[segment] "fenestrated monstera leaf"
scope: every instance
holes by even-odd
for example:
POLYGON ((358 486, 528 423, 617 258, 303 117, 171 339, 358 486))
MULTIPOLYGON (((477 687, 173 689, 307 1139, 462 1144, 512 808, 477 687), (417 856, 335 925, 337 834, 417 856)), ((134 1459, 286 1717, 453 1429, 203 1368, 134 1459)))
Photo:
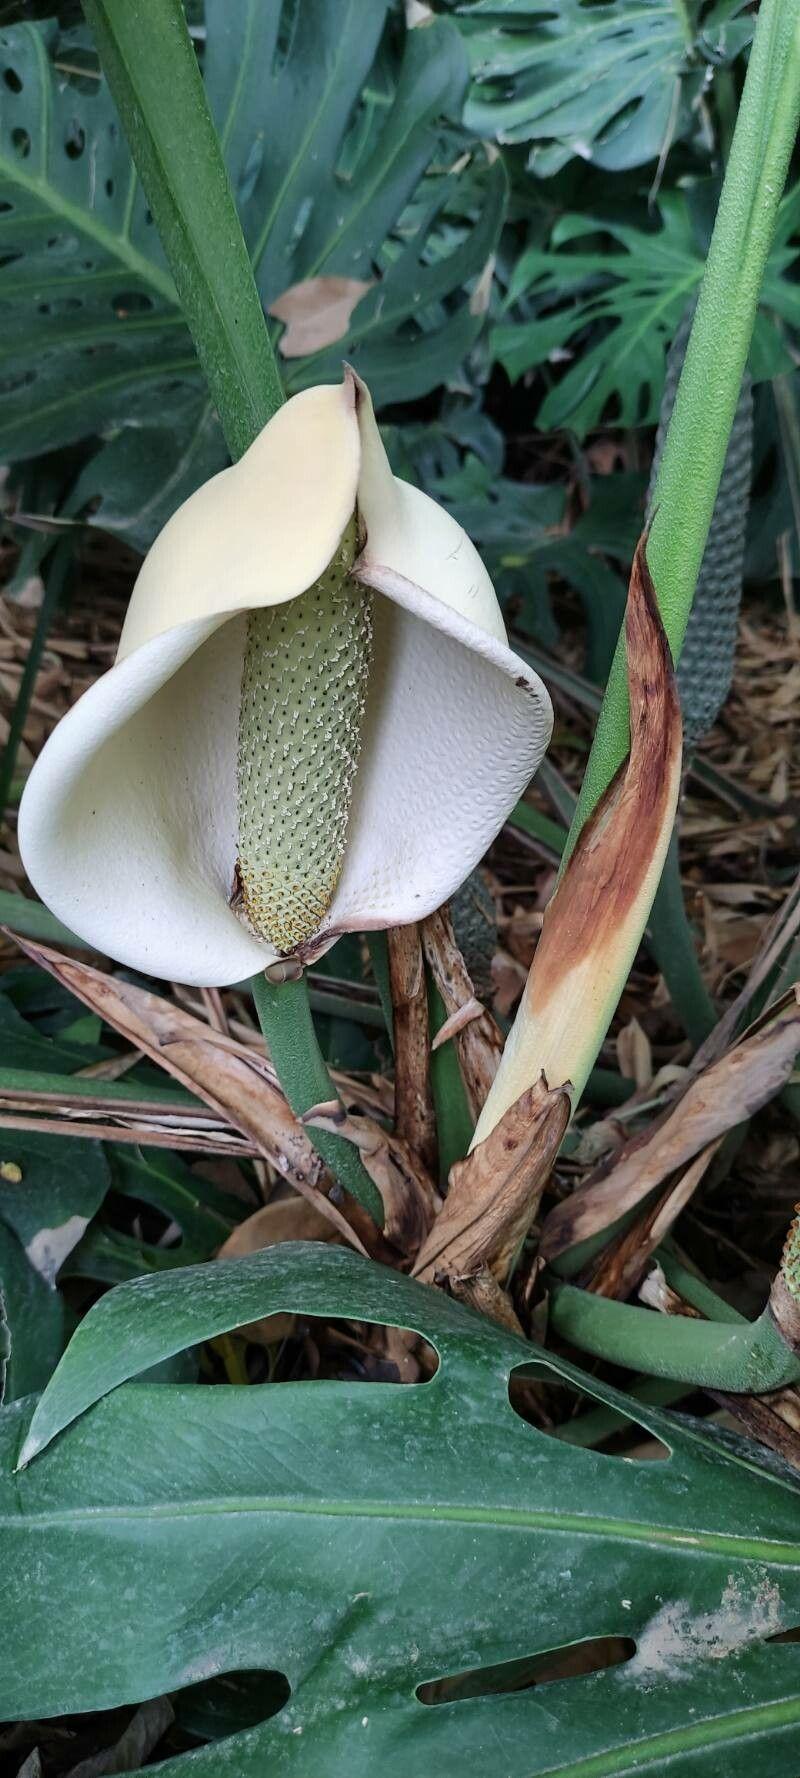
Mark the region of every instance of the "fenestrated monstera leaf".
MULTIPOLYGON (((460 36, 450 20, 405 35, 400 53, 384 35, 389 0, 322 0, 286 11, 283 0, 207 0, 203 71, 266 309, 296 283, 327 276, 357 278, 370 285, 336 344, 285 363, 289 390, 340 375, 343 355, 361 370, 379 401, 418 396, 448 378, 482 326, 466 293, 492 252, 503 218, 505 173, 478 150, 456 179, 445 172, 469 140, 442 119, 458 117, 468 76, 460 36)), ((99 432, 113 440, 81 485, 82 496, 105 495, 101 521, 146 546, 167 514, 226 458, 172 285, 110 96, 80 32, 60 36, 54 24, 23 23, 0 31, 0 319, 4 340, 0 453, 5 460, 33 455, 99 432)))
POLYGON ((670 1449, 665 1462, 640 1463, 567 1446, 527 1425, 509 1405, 509 1378, 532 1358, 552 1383, 562 1378, 625 1412, 627 1399, 425 1288, 341 1250, 301 1245, 119 1286, 88 1313, 31 1420, 30 1402, 0 1413, 0 1528, 4 1597, 0 1716, 39 1716, 129 1703, 229 1672, 285 1673, 292 1695, 270 1719, 157 1767, 184 1778, 462 1778, 464 1767, 508 1778, 592 1778, 646 1770, 679 1778, 750 1778, 756 1761, 775 1778, 795 1778, 800 1758, 800 1646, 771 1640, 800 1621, 800 1492, 795 1478, 762 1470, 746 1446, 731 1451, 693 1427, 637 1403, 636 1416, 670 1449), (435 1346, 441 1362, 432 1381, 407 1387, 331 1381, 256 1387, 147 1386, 123 1380, 189 1344, 279 1309, 413 1327, 435 1346), (613 1637, 617 1666, 518 1690, 536 1655, 613 1637), (448 1700, 434 1682, 460 1677, 448 1700))
POLYGON ((448 0, 468 49, 472 83, 464 121, 480 135, 508 143, 532 141, 529 165, 540 176, 554 174, 574 155, 614 172, 638 166, 666 152, 673 141, 699 132, 698 101, 708 80, 710 66, 731 61, 752 36, 752 18, 742 17, 746 0, 725 0, 689 7, 672 0, 613 0, 609 5, 590 0, 448 0))
MULTIPOLYGON (((596 216, 565 215, 555 224, 548 249, 535 246, 522 253, 509 284, 508 303, 511 308, 522 299, 536 311, 530 318, 510 319, 492 329, 491 349, 513 380, 555 354, 575 356, 576 361, 544 397, 537 420, 543 428, 567 425, 581 437, 602 421, 630 427, 657 421, 668 349, 692 294, 698 289, 705 262, 683 191, 664 192, 659 201, 660 227, 650 229, 596 216), (610 250, 603 237, 616 244, 610 250)), ((798 286, 789 275, 800 251, 796 238, 800 212, 800 185, 788 192, 781 205, 751 348, 751 369, 755 381, 789 369, 791 358, 773 319, 775 314, 795 328, 800 321, 798 286)))

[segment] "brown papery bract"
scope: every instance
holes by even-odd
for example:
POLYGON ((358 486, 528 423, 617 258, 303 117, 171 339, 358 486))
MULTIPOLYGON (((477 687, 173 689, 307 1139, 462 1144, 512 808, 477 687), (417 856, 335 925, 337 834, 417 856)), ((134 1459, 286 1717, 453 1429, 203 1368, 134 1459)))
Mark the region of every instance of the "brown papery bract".
POLYGON ((542 1073, 552 1087, 571 1082, 575 1099, 579 1097, 607 1029, 634 958, 662 870, 679 796, 682 751, 680 707, 671 659, 645 555, 646 533, 636 548, 625 615, 631 716, 631 748, 628 756, 581 833, 566 870, 549 905, 518 1014, 475 1134, 475 1143, 484 1140, 504 1113, 542 1073))
POLYGON ((485 1142, 452 1168, 449 1194, 419 1253, 413 1274, 426 1282, 457 1286, 460 1280, 476 1280, 487 1269, 497 1278, 504 1276, 516 1248, 530 1224, 559 1149, 569 1118, 569 1094, 564 1090, 550 1091, 540 1079, 507 1111, 485 1142))

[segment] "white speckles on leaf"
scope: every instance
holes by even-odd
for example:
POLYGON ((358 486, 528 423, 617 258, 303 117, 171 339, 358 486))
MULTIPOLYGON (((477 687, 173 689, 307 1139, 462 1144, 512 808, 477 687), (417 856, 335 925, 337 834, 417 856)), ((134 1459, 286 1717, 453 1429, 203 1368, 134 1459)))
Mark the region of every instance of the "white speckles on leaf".
POLYGON ((637 1640, 637 1652, 626 1667, 626 1677, 637 1685, 644 1681, 669 1682, 683 1677, 687 1669, 704 1660, 722 1660, 739 1648, 774 1634, 781 1628, 780 1593, 775 1583, 763 1572, 751 1580, 735 1575, 729 1576, 718 1607, 706 1613, 693 1614, 687 1601, 681 1600, 665 1603, 654 1616, 637 1640))

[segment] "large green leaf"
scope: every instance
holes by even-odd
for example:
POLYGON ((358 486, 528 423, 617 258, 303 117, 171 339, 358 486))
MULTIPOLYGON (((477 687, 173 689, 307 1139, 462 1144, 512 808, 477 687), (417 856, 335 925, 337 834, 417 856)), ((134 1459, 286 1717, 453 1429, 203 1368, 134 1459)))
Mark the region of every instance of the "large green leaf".
MULTIPOLYGON (((459 113, 467 68, 457 28, 445 19, 403 37, 400 52, 384 34, 388 0, 326 0, 296 10, 287 40, 282 0, 207 0, 204 73, 265 307, 298 281, 329 274, 377 280, 354 311, 346 336, 333 347, 285 364, 289 389, 339 376, 343 355, 359 366, 380 401, 423 394, 449 377, 482 326, 465 293, 491 254, 502 221, 505 173, 476 153, 457 177, 443 171, 464 148, 465 138, 452 129, 449 147, 441 120, 459 113)), ((224 461, 224 452, 154 230, 106 84, 91 67, 82 34, 59 38, 54 25, 23 24, 0 31, 0 307, 5 343, 0 450, 5 458, 31 455, 98 432, 110 435, 109 447, 82 479, 79 497, 104 496, 101 521, 145 545, 180 499, 224 461)))
MULTIPOLYGON (((32 1412, 26 1403, 0 1414, 0 1541, 4 1578, 4 1637, 0 1716, 101 1709, 244 1669, 286 1673, 292 1697, 272 1719, 158 1768, 188 1778, 290 1778, 460 1778, 465 1764, 508 1778, 592 1778, 644 1770, 684 1778, 748 1778, 758 1760, 773 1778, 795 1778, 800 1758, 800 1647, 767 1640, 800 1620, 800 1495, 794 1479, 761 1470, 747 1447, 729 1451, 700 1431, 637 1403, 636 1414, 671 1450, 665 1462, 637 1463, 568 1447, 526 1425, 509 1404, 509 1377, 532 1356, 531 1348, 427 1289, 340 1250, 303 1246, 119 1287, 94 1307, 76 1335, 36 1415, 39 1441, 53 1441, 21 1473, 13 1474, 32 1412), (337 1382, 206 1388, 119 1382, 184 1345, 278 1309, 412 1326, 436 1346, 441 1364, 431 1383, 407 1387, 337 1382), (604 1671, 519 1691, 521 1661, 595 1637, 635 1641, 633 1659, 604 1671), (418 1687, 468 1672, 459 1697, 434 1705, 419 1700, 418 1687)), ((565 1379, 625 1412, 626 1399, 549 1355, 535 1355, 552 1382, 565 1379)))
POLYGON ((682 0, 613 0, 609 5, 570 0, 451 0, 453 13, 465 37, 473 80, 464 120, 479 134, 507 142, 533 142, 529 164, 537 174, 550 175, 576 155, 612 172, 635 167, 664 154, 674 140, 699 134, 701 124, 698 102, 708 82, 710 65, 730 61, 751 38, 752 19, 740 17, 746 0, 718 0, 717 5, 685 5, 682 0))
MULTIPOLYGON (((523 298, 537 310, 531 318, 504 321, 492 330, 491 348, 513 380, 554 355, 575 360, 542 401, 537 420, 542 427, 568 425, 581 436, 602 421, 628 426, 657 421, 668 347, 703 273, 703 259, 685 194, 666 191, 659 200, 660 227, 650 229, 596 216, 563 216, 554 227, 548 249, 536 246, 522 253, 509 286, 509 306, 523 298)), ((790 277, 800 250, 795 239, 800 215, 800 187, 795 187, 782 202, 753 341, 751 365, 755 380, 787 369, 790 359, 774 323, 773 314, 795 326, 800 320, 798 289, 790 277)))

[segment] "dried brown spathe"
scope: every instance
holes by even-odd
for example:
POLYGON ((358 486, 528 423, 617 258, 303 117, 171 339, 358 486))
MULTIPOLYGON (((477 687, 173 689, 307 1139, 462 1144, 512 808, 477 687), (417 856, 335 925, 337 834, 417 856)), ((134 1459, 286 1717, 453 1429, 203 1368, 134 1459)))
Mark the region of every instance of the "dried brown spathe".
POLYGON ((487 1267, 498 1279, 504 1276, 516 1247, 533 1220, 569 1120, 569 1093, 566 1087, 550 1090, 543 1078, 527 1090, 483 1142, 463 1161, 452 1167, 449 1194, 419 1254, 414 1271, 426 1283, 477 1277, 487 1267))
POLYGON ((646 534, 636 548, 625 615, 631 718, 630 754, 583 828, 567 868, 548 907, 522 1002, 475 1135, 483 1140, 499 1118, 541 1072, 557 1087, 570 1079, 579 1096, 609 1024, 635 954, 659 880, 672 829, 679 795, 682 751, 680 709, 668 643, 659 614, 645 553, 646 534))

